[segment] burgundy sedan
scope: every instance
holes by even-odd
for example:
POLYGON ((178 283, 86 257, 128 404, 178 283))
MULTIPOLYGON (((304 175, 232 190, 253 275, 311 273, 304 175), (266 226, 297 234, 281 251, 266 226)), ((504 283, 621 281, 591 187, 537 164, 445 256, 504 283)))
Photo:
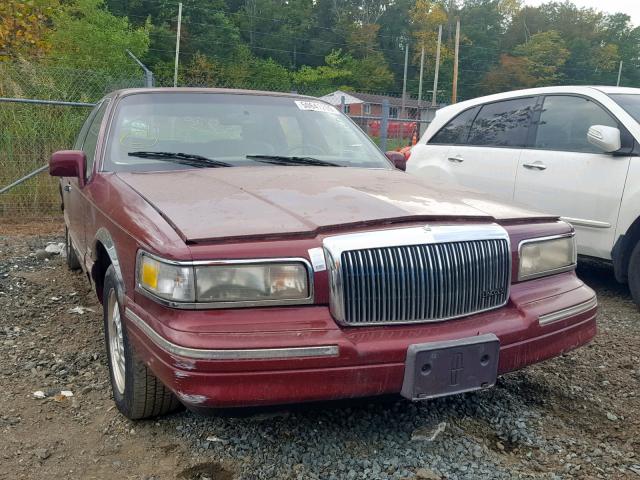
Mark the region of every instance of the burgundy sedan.
POLYGON ((103 306, 105 334, 113 393, 118 408, 127 417, 137 419, 166 413, 182 403, 191 409, 276 404, 398 393, 414 401, 491 387, 499 375, 561 354, 589 342, 596 333, 596 296, 575 274, 576 253, 573 228, 555 217, 506 206, 470 192, 438 190, 402 172, 402 160, 390 153, 388 159, 355 124, 333 107, 314 98, 285 94, 209 89, 141 89, 116 91, 100 101, 87 119, 72 150, 57 152, 51 157, 50 174, 60 177, 69 267, 85 272, 103 306))

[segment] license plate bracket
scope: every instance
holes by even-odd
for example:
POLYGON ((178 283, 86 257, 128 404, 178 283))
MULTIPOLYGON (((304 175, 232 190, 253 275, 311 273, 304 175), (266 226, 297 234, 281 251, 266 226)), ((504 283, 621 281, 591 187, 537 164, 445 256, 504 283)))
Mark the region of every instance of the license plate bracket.
POLYGON ((407 351, 404 378, 401 394, 404 397, 415 401, 435 398, 488 388, 496 384, 500 342, 495 334, 485 334, 477 336, 449 341, 444 341, 410 345, 407 351))

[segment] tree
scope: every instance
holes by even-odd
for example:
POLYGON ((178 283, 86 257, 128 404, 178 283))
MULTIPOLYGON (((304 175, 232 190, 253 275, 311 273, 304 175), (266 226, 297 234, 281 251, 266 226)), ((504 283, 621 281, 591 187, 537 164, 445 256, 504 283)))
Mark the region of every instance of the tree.
POLYGON ((536 78, 530 74, 530 63, 528 59, 524 57, 513 56, 506 54, 501 54, 499 65, 493 67, 485 76, 482 82, 482 86, 485 93, 494 93, 506 91, 518 88, 528 88, 536 86, 536 78))
POLYGON ((102 0, 77 0, 73 3, 68 4, 53 16, 54 27, 48 39, 52 46, 49 55, 59 64, 85 70, 99 70, 107 72, 116 72, 123 75, 132 75, 139 73, 139 67, 133 63, 126 53, 127 48, 139 57, 147 51, 149 44, 149 24, 138 28, 133 28, 126 18, 116 17, 105 9, 102 0))
POLYGON ((560 70, 568 58, 570 54, 569 50, 565 47, 564 41, 557 31, 552 30, 534 34, 529 41, 516 47, 513 52, 526 60, 526 66, 528 75, 535 79, 536 86, 541 86, 550 85, 557 82, 562 76, 560 70))
POLYGON ((59 5, 58 0, 32 0, 28 1, 10 0, 1 0, 0 5, 0 60, 6 60, 11 57, 22 56, 36 57, 44 54, 51 47, 46 37, 50 30, 52 14, 59 5))

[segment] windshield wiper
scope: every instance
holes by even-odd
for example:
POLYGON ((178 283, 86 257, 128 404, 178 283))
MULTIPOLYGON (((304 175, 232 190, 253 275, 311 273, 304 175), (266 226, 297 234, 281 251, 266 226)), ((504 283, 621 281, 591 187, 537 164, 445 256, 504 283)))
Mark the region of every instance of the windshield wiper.
POLYGON ((128 155, 136 157, 154 159, 172 162, 184 165, 202 168, 207 167, 232 167, 233 165, 229 163, 209 158, 201 155, 178 152, 165 152, 143 151, 137 151, 135 152, 128 152, 128 155))
POLYGON ((300 165, 323 166, 341 167, 341 165, 331 162, 318 159, 312 157, 300 156, 291 156, 269 155, 247 155, 246 158, 255 160, 259 162, 281 165, 300 165))

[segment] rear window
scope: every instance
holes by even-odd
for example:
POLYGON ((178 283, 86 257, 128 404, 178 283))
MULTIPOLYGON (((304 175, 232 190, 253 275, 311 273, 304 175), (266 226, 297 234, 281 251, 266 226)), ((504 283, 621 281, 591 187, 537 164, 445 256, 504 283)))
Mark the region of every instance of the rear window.
POLYGON ((474 107, 460 113, 456 116, 437 132, 435 136, 430 139, 428 143, 433 144, 458 144, 465 143, 468 132, 468 128, 477 112, 480 107, 474 107))
POLYGON ((535 104, 535 97, 526 97, 487 104, 483 106, 473 122, 469 135, 468 144, 478 146, 521 147, 525 146, 530 122, 535 104))

